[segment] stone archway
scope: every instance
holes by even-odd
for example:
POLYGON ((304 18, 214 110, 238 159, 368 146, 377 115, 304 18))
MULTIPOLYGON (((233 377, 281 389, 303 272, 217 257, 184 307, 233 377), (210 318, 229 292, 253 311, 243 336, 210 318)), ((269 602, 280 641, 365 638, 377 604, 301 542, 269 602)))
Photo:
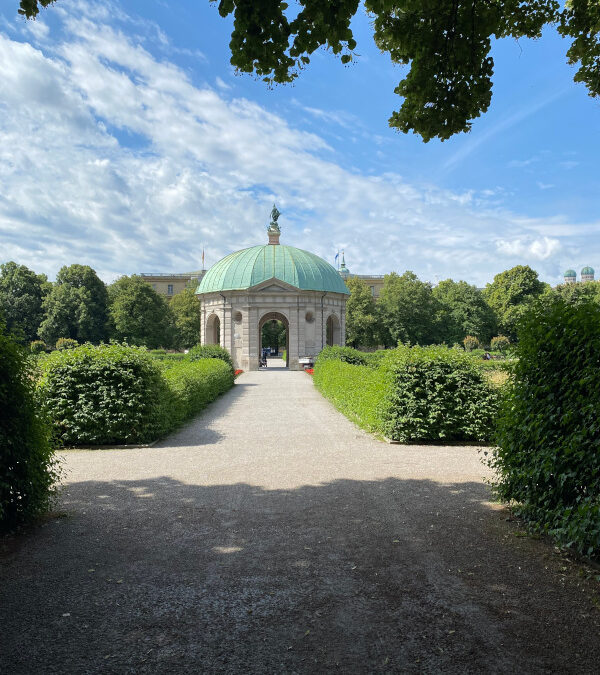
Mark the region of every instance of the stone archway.
POLYGON ((260 317, 258 325, 258 339, 259 351, 262 347, 261 340, 263 326, 270 320, 280 321, 284 324, 286 331, 286 367, 289 367, 290 355, 290 329, 288 317, 279 312, 271 311, 260 317))
POLYGON ((330 314, 327 319, 326 328, 326 342, 327 346, 341 345, 341 326, 340 322, 338 318, 335 314, 330 314))
POLYGON ((205 330, 205 344, 221 344, 220 325, 220 320, 218 316, 214 313, 209 316, 207 320, 205 330))

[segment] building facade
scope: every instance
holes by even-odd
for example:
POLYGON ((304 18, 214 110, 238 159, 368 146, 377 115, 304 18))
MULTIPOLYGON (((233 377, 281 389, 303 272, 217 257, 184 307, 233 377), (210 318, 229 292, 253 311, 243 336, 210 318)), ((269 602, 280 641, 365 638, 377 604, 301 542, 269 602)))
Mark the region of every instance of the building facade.
POLYGON ((197 272, 185 273, 141 273, 140 276, 158 293, 169 299, 175 295, 182 292, 190 282, 194 281, 198 284, 206 273, 206 269, 197 272))

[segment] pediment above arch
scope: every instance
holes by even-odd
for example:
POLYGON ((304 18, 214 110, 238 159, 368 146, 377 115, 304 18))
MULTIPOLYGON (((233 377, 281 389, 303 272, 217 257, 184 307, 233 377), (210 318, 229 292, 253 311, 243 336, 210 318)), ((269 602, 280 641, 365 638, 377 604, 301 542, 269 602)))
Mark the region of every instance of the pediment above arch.
POLYGON ((278 279, 269 279, 248 289, 249 293, 293 293, 297 294, 301 291, 299 289, 278 279))

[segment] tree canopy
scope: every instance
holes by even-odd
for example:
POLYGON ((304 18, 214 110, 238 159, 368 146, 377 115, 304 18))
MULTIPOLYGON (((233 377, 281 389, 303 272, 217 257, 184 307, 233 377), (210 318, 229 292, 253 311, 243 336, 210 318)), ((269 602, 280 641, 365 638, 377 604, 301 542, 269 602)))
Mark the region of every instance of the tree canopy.
POLYGON ((195 293, 195 287, 198 283, 194 283, 194 287, 188 287, 173 297, 170 301, 170 308, 174 319, 176 330, 175 345, 179 348, 184 349, 192 347, 200 342, 200 332, 201 328, 200 313, 200 303, 195 293))
MULTIPOLYGON (((457 133, 469 131, 473 120, 488 110, 491 100, 495 64, 491 54, 492 38, 540 38, 545 25, 554 25, 563 37, 573 39, 566 55, 569 64, 578 66, 574 79, 585 84, 593 97, 600 96, 600 3, 596 0, 568 0, 564 3, 554 0, 363 0, 299 0, 291 6, 279 0, 218 0, 218 11, 223 18, 233 14, 233 29, 229 45, 232 65, 240 72, 253 73, 270 84, 292 82, 309 63, 313 52, 324 46, 347 64, 359 58, 351 21, 361 7, 369 14, 376 45, 396 63, 408 66, 406 75, 393 91, 404 99, 398 111, 393 112, 389 120, 390 126, 406 133, 414 131, 426 142, 435 137, 445 140, 457 133)), ((37 16, 40 6, 45 7, 55 0, 21 0, 19 12, 29 18, 37 16)))
POLYGON ((170 347, 174 339, 175 330, 173 316, 167 300, 155 291, 138 275, 122 277, 109 286, 111 332, 114 338, 125 341, 136 346, 144 346, 151 348, 170 347))
POLYGON ((492 283, 487 284, 483 292, 485 299, 496 315, 501 332, 511 338, 513 342, 516 338, 516 325, 530 306, 532 301, 544 293, 550 291, 549 285, 539 280, 538 273, 528 266, 517 266, 496 275, 492 283))
POLYGON ((376 347, 379 343, 381 331, 378 313, 374 298, 368 286, 359 277, 351 277, 345 282, 350 292, 346 307, 346 344, 353 347, 376 347))
POLYGON ((87 341, 97 343, 107 338, 107 305, 108 297, 105 284, 91 267, 77 264, 63 266, 58 273, 56 282, 42 304, 46 315, 39 329, 39 336, 49 344, 55 344, 59 338, 70 338, 82 343, 87 341))
POLYGON ((45 275, 37 274, 25 266, 10 261, 0 266, 0 304, 7 330, 13 337, 22 342, 29 342, 37 339, 39 326, 43 318, 42 302, 51 287, 45 275))
POLYGON ((482 343, 488 344, 490 340, 496 331, 496 324, 494 314, 478 289, 464 281, 456 282, 449 279, 440 282, 433 290, 433 295, 440 305, 439 312, 440 339, 450 345, 457 343, 463 343, 464 338, 469 335, 475 337, 482 343))
POLYGON ((431 283, 420 281, 413 272, 408 271, 401 275, 393 273, 386 275, 379 299, 379 309, 383 326, 383 341, 386 346, 394 346, 399 342, 424 345, 435 343, 438 337, 437 314, 438 304, 432 293, 431 283))

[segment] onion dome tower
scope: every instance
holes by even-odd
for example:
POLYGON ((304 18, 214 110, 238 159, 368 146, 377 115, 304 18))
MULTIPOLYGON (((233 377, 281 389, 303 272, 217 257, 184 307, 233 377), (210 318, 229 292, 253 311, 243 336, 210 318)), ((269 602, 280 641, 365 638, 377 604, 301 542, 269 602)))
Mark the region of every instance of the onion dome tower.
POLYGON ((567 284, 572 283, 576 283, 577 279, 577 276, 575 271, 571 269, 568 269, 564 274, 564 283, 567 284))
POLYGON ((350 272, 347 268, 345 262, 345 255, 343 251, 342 253, 342 260, 339 272, 339 274, 345 282, 349 277, 350 276, 350 272))
POLYGON ((588 266, 585 266, 581 271, 581 278, 582 282, 594 281, 594 269, 588 266))

